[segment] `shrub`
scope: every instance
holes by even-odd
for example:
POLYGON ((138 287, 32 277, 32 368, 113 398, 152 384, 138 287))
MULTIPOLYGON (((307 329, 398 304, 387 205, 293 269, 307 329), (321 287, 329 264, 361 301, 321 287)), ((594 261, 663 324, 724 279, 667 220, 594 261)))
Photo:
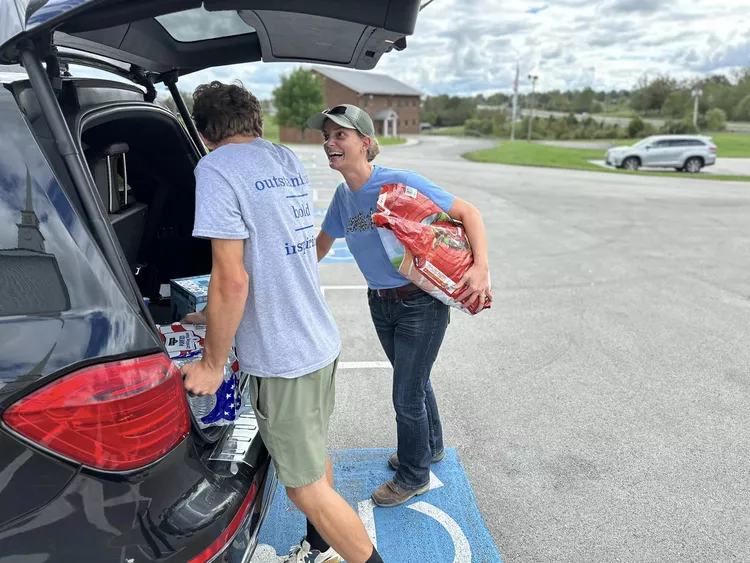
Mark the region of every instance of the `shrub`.
POLYGON ((708 111, 706 115, 706 128, 710 131, 724 131, 727 126, 727 116, 725 111, 720 108, 715 108, 708 111))

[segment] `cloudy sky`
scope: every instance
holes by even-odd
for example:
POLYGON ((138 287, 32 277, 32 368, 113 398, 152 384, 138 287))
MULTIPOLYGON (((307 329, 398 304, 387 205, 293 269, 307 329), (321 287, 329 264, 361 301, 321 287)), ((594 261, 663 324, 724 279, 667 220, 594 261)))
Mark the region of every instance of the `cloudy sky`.
MULTIPOLYGON (((525 78, 531 70, 539 76, 538 88, 543 90, 593 87, 611 89, 631 88, 643 73, 668 73, 676 77, 691 77, 750 66, 750 0, 436 0, 420 13, 415 33, 404 51, 386 54, 373 72, 386 73, 431 95, 444 93, 466 95, 511 90, 516 60, 520 61, 522 91, 530 88, 525 78)), ((209 70, 181 79, 181 88, 189 90, 201 82, 216 78, 223 80, 240 79, 261 98, 269 98, 281 75, 287 73, 297 65, 256 63, 209 70)))

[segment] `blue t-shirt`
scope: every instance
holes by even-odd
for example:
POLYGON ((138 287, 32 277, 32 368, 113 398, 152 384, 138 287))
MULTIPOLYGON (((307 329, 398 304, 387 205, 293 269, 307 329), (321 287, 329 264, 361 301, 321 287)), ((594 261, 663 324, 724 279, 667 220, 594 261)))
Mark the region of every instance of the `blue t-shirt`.
POLYGON ((393 266, 386 253, 376 228, 372 221, 372 214, 377 211, 377 201, 382 185, 400 182, 416 189, 431 200, 446 213, 452 208, 455 197, 416 172, 381 167, 376 165, 369 180, 360 190, 352 191, 345 182, 338 186, 323 223, 322 230, 333 238, 345 238, 349 249, 371 289, 390 289, 406 285, 410 282, 393 266))

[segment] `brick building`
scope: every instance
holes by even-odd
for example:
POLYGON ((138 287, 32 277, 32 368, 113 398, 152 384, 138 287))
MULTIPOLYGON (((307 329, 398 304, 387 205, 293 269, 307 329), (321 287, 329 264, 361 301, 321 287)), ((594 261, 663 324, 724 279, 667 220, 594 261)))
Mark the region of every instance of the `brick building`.
MULTIPOLYGON (((351 70, 334 67, 316 67, 312 70, 324 83, 324 104, 329 108, 342 104, 352 104, 363 108, 373 119, 377 136, 397 136, 403 134, 418 134, 420 130, 420 91, 386 75, 351 70)), ((322 142, 322 135, 318 132, 307 130, 303 139, 299 130, 291 128, 280 127, 280 140, 284 143, 307 142, 322 142)))

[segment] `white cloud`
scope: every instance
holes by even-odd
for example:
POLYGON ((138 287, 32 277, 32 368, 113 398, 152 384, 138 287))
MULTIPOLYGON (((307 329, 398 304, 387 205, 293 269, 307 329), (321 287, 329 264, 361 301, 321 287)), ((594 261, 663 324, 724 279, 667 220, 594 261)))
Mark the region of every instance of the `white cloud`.
MULTIPOLYGON (((750 0, 548 0, 436 0, 420 14, 414 35, 408 38, 407 50, 385 54, 373 72, 386 73, 421 90, 426 94, 467 94, 511 90, 517 58, 521 62, 521 89, 530 89, 525 77, 532 70, 540 76, 537 88, 543 90, 591 87, 610 89, 631 88, 642 74, 668 73, 678 78, 690 78, 750 65, 750 0)), ((180 79, 180 88, 190 90, 198 84, 215 78, 227 81, 238 78, 261 98, 269 98, 281 75, 300 65, 252 63, 202 71, 180 79)))

